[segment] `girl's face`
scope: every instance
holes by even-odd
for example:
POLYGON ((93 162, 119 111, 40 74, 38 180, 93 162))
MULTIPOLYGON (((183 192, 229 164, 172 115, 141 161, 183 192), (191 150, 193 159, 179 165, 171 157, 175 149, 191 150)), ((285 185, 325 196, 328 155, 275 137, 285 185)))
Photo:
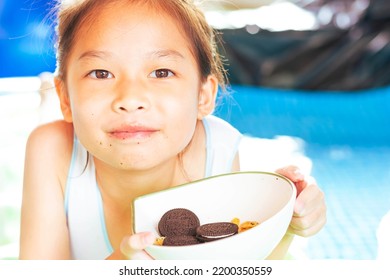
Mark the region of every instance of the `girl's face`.
POLYGON ((95 158, 117 168, 136 169, 143 170, 157 166, 175 158, 177 154, 187 146, 194 135, 197 119, 210 112, 213 108, 217 85, 217 81, 211 76, 202 84, 197 63, 191 51, 190 43, 174 19, 163 13, 159 13, 146 6, 121 5, 117 2, 95 13, 93 19, 86 22, 78 31, 68 60, 65 85, 58 88, 65 119, 73 122, 76 133, 81 142, 95 158))

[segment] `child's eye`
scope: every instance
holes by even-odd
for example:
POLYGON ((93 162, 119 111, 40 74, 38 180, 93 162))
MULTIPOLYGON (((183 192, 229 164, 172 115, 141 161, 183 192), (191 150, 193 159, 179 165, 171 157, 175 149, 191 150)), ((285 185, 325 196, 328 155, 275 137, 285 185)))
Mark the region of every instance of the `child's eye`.
POLYGON ((95 70, 91 71, 88 75, 89 76, 96 79, 109 79, 113 78, 113 74, 106 70, 102 70, 98 69, 100 70, 95 70))
POLYGON ((158 69, 154 71, 150 74, 151 77, 156 78, 167 78, 173 76, 174 74, 173 72, 167 69, 158 69))

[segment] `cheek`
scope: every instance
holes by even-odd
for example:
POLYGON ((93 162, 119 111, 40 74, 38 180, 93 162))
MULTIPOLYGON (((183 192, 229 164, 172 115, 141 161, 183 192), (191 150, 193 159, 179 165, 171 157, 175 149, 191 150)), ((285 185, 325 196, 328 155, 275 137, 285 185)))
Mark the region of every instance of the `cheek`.
POLYGON ((183 118, 178 122, 175 131, 179 134, 180 140, 182 144, 182 149, 184 149, 191 141, 193 139, 196 127, 197 121, 198 121, 195 114, 191 118, 189 117, 183 118))
POLYGON ((183 148, 188 145, 191 140, 193 136, 198 118, 197 117, 197 107, 195 102, 191 100, 182 100, 182 102, 171 103, 165 107, 166 112, 162 114, 166 116, 165 121, 166 125, 169 129, 168 137, 173 138, 177 145, 183 148))
POLYGON ((166 114, 169 115, 170 121, 175 122, 177 127, 184 128, 188 126, 192 127, 195 123, 198 115, 198 111, 197 100, 193 99, 184 99, 179 101, 175 101, 168 104, 167 105, 164 110, 166 110, 166 114))
POLYGON ((154 106, 161 106, 162 110, 166 110, 172 113, 177 115, 177 117, 182 118, 190 118, 197 115, 198 111, 199 101, 198 97, 199 93, 198 91, 194 90, 196 88, 196 84, 191 87, 187 85, 186 87, 182 86, 182 87, 179 86, 175 89, 171 89, 171 95, 161 95, 162 97, 155 100, 154 106))
POLYGON ((97 143, 101 141, 100 138, 101 138, 99 128, 100 123, 99 119, 101 115, 101 108, 99 107, 99 103, 87 102, 83 102, 77 101, 79 102, 75 102, 75 106, 73 106, 72 114, 73 118, 73 125, 77 136, 85 141, 88 141, 88 143, 96 142, 97 143))
POLYGON ((89 93, 94 91, 91 90, 87 91, 78 90, 78 91, 73 92, 71 100, 72 104, 72 109, 73 117, 77 119, 74 121, 88 121, 88 120, 92 121, 98 117, 101 113, 104 106, 103 98, 100 96, 95 96, 90 94, 86 94, 85 92, 89 93))
POLYGON ((77 105, 79 106, 75 106, 73 112, 72 110, 74 126, 76 127, 80 125, 81 126, 88 126, 94 124, 96 127, 97 116, 99 115, 98 110, 96 107, 87 106, 83 106, 77 105))

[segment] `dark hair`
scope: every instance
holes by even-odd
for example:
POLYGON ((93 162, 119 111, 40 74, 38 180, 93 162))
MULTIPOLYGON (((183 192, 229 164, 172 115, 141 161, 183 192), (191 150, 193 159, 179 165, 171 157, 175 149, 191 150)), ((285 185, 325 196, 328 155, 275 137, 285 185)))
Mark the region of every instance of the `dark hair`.
POLYGON ((225 89, 226 77, 226 73, 220 56, 217 51, 216 41, 217 35, 207 22, 202 11, 196 6, 192 0, 93 0, 61 0, 57 6, 58 11, 57 40, 57 74, 60 79, 66 80, 66 65, 67 59, 75 41, 79 27, 94 16, 98 8, 120 1, 123 3, 147 5, 156 10, 160 9, 170 15, 180 24, 191 43, 192 47, 192 51, 197 61, 201 77, 203 81, 211 74, 216 76, 222 89, 225 89))

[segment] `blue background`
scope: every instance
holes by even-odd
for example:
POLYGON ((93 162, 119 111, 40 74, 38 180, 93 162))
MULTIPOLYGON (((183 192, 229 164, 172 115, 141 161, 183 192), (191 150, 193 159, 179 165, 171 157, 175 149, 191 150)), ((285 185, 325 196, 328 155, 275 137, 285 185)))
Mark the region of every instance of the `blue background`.
POLYGON ((0 6, 0 77, 27 76, 35 76, 44 71, 49 71, 53 72, 55 68, 55 62, 53 25, 53 21, 50 15, 54 5, 55 1, 41 0, 32 1, 28 0, 19 1, 1 0, 0 6))

